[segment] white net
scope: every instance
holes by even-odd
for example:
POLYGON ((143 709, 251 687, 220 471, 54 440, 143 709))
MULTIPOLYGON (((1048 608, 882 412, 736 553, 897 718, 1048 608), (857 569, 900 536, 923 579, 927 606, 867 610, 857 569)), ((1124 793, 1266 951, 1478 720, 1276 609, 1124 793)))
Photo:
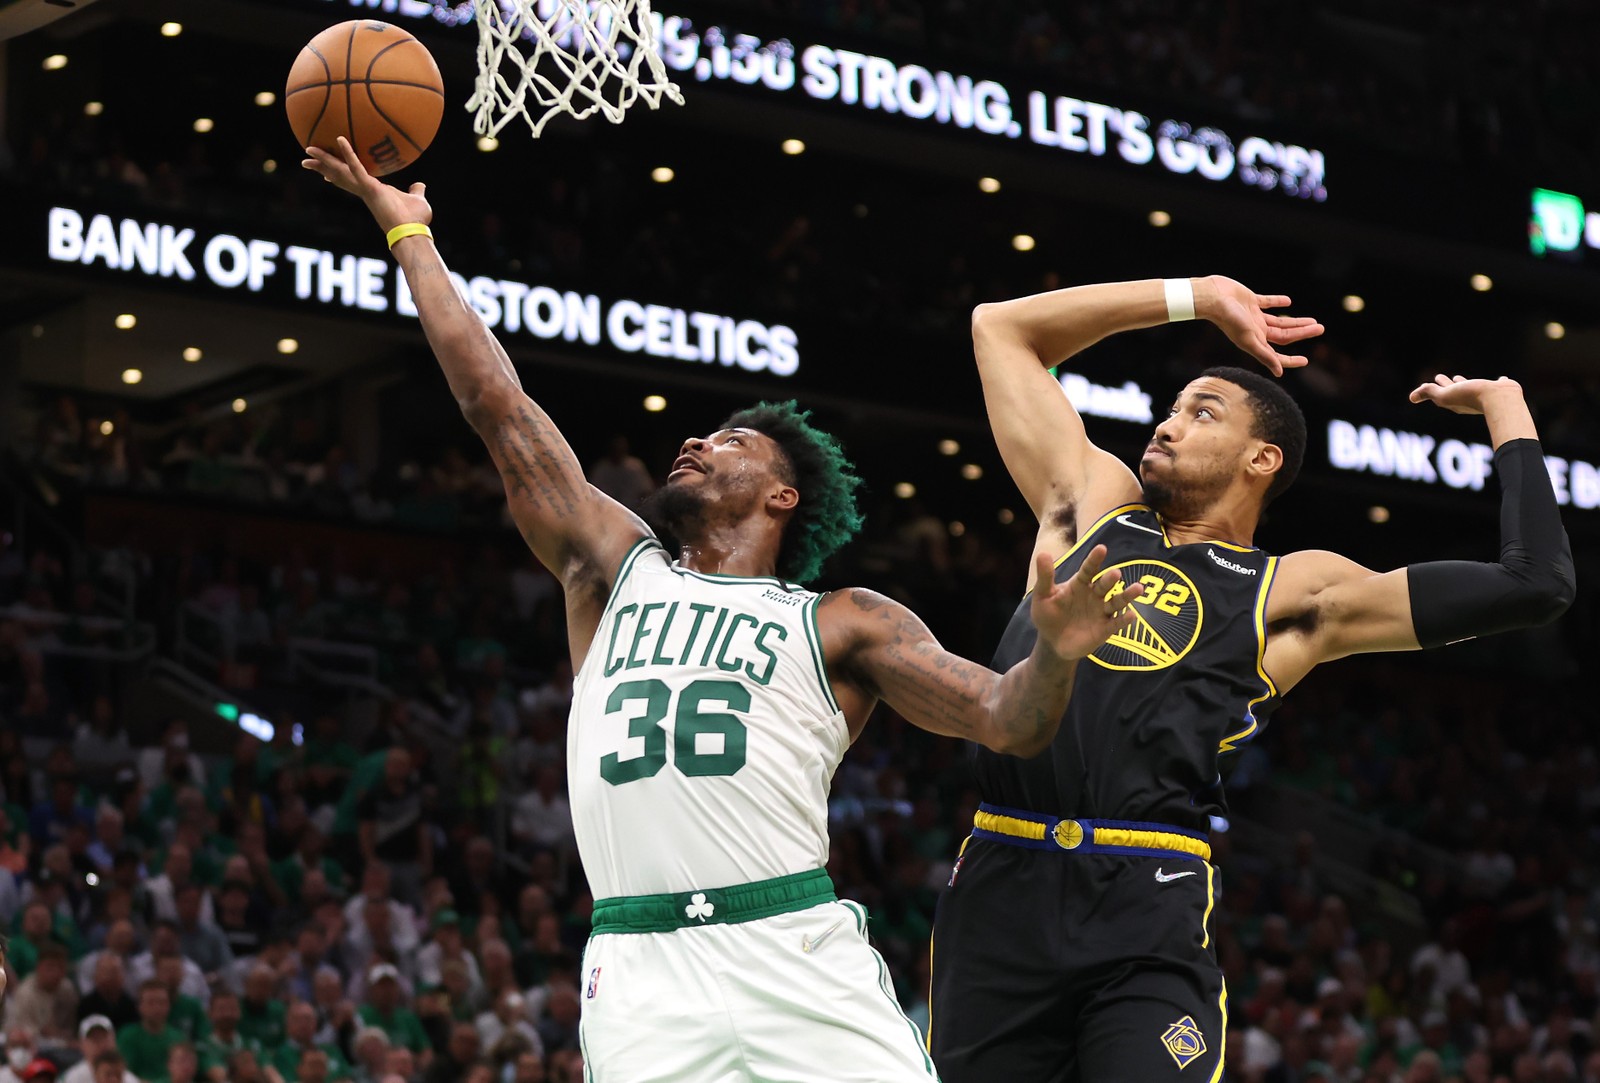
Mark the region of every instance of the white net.
POLYGON ((479 31, 479 77, 468 109, 475 113, 475 129, 480 135, 495 136, 516 117, 524 117, 536 138, 550 119, 563 112, 581 120, 599 111, 612 123, 621 123, 627 109, 640 99, 655 110, 663 97, 682 105, 681 90, 668 79, 657 48, 657 27, 648 0, 474 0, 479 31))

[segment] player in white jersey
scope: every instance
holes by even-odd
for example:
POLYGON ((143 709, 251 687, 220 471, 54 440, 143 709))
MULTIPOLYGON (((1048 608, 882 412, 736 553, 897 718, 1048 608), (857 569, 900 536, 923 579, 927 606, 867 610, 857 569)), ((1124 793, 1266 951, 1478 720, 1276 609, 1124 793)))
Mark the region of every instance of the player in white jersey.
POLYGON ((1069 699, 1076 662, 1126 625, 1141 585, 1108 594, 1118 575, 1092 586, 1104 549, 1092 553, 1081 574, 1057 585, 1042 554, 1032 614, 1041 635, 1033 654, 1003 675, 945 652, 914 613, 882 595, 854 588, 819 596, 788 581, 808 578, 859 527, 854 474, 836 444, 789 403, 742 410, 709 437, 687 440, 655 502, 655 518, 678 546, 676 561, 645 521, 588 484, 567 442, 525 392, 505 352, 454 286, 433 244, 422 185, 405 194, 368 176, 342 139, 338 156, 312 150, 306 165, 368 203, 407 278, 426 334, 465 415, 487 444, 505 482, 511 512, 532 550, 563 582, 576 683, 568 744, 569 784, 580 855, 595 898, 593 935, 585 955, 582 1036, 587 1072, 599 1083, 789 1081, 885 1083, 935 1075, 915 1029, 900 1011, 858 905, 837 901, 827 874, 826 794, 836 765, 880 698, 919 727, 1023 755, 1045 748, 1069 699))

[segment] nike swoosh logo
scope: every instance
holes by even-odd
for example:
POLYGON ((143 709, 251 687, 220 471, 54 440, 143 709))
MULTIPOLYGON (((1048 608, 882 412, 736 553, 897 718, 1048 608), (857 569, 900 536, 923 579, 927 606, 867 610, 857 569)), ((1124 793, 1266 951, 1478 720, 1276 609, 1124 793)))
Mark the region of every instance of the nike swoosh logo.
POLYGON ((808 934, 802 938, 802 953, 813 953, 821 944, 845 919, 841 917, 819 935, 814 938, 808 934))
POLYGON ((1181 872, 1173 874, 1164 874, 1160 868, 1155 871, 1154 878, 1159 883, 1166 883, 1184 877, 1197 875, 1197 872, 1193 870, 1181 872))
POLYGON ((1116 521, 1121 525, 1155 535, 1159 537, 1165 537, 1160 530, 1154 529, 1129 521, 1129 514, 1123 514, 1116 517, 1116 521))

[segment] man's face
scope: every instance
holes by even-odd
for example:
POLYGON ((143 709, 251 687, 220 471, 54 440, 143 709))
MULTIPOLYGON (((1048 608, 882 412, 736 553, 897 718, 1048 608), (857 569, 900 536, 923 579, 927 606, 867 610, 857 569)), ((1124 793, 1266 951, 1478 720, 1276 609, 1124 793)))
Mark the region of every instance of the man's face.
POLYGON ((780 476, 782 453, 775 441, 753 430, 741 428, 718 431, 707 438, 693 437, 685 441, 664 485, 646 500, 644 517, 681 542, 694 542, 710 525, 740 522, 756 511, 768 497, 786 487, 780 476))
POLYGON ((40 959, 37 968, 38 981, 41 987, 47 991, 53 992, 58 989, 66 971, 66 965, 63 960, 56 958, 40 959))
POLYGON ((141 991, 139 999, 139 1013, 142 1022, 152 1029, 158 1029, 166 1025, 170 1011, 170 997, 166 990, 150 988, 141 991))
POLYGON ((450 1040, 450 1053, 457 1062, 464 1064, 477 1058, 479 1039, 475 1024, 459 1023, 452 1030, 450 1040))
POLYGON ((173 1083, 187 1083, 195 1078, 198 1066, 194 1052, 186 1046, 175 1046, 169 1051, 168 1064, 168 1072, 173 1083))
POLYGON ((1138 467, 1146 501, 1165 517, 1188 517, 1207 511, 1243 473, 1244 466, 1261 442, 1250 435, 1255 418, 1244 389, 1228 381, 1213 377, 1201 377, 1184 388, 1171 408, 1169 416, 1158 425, 1138 467))
POLYGON ((210 1019, 214 1029, 218 1029, 230 1034, 241 1019, 241 1008, 237 997, 230 995, 218 995, 213 997, 210 1010, 210 1019))
POLYGON ((39 905, 29 907, 24 916, 24 934, 31 940, 37 943, 48 937, 52 926, 51 914, 47 907, 39 905))
POLYGON ((101 1026, 96 1026, 80 1041, 80 1046, 84 1059, 92 1065, 95 1059, 102 1054, 114 1048, 114 1036, 109 1028, 101 1026))
POLYGON ((286 1028, 289 1038, 303 1045, 310 1044, 314 1036, 316 1028, 316 1011, 310 1004, 303 1001, 297 1003, 290 1009, 286 1022, 286 1028))
POLYGON ((392 1011, 398 1002, 399 996, 399 985, 393 978, 386 978, 377 982, 370 987, 369 994, 370 1000, 378 1010, 387 1014, 392 1011))
POLYGON ((122 1083, 123 1075, 123 1068, 115 1062, 104 1063, 94 1066, 93 1073, 94 1083, 122 1083))

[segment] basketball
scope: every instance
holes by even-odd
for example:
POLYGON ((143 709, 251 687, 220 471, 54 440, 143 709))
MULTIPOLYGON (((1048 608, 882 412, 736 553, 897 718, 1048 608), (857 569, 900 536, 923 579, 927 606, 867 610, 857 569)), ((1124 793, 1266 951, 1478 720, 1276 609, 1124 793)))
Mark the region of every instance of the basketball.
POLYGON ((392 173, 414 162, 428 146, 438 130, 444 107, 443 83, 437 66, 429 51, 406 30, 378 20, 350 20, 323 30, 302 49, 291 69, 284 94, 288 118, 300 147, 315 146, 337 154, 337 137, 343 135, 351 142, 365 168, 376 177, 392 173))

